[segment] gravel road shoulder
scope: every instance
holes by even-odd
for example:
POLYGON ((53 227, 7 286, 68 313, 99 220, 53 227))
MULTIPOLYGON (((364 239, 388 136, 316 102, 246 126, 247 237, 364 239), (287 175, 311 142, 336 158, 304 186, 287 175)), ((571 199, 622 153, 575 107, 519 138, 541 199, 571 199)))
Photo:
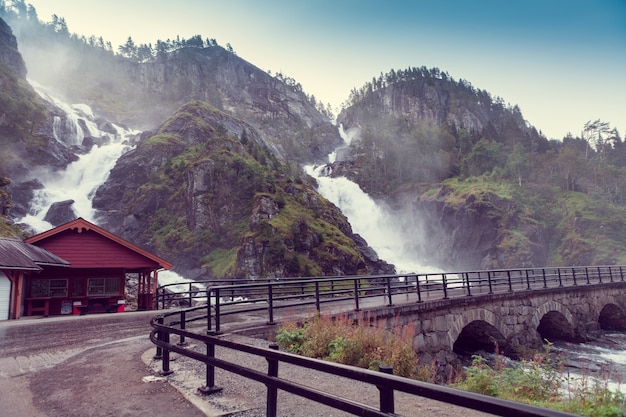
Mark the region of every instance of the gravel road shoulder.
MULTIPOLYGON (((208 416, 265 417, 266 401, 266 387, 262 384, 219 369, 215 372, 215 384, 223 390, 207 396, 198 393, 198 388, 205 384, 206 369, 204 364, 173 353, 170 368, 174 372, 165 379, 181 391, 189 401, 193 403, 208 416)), ((378 403, 378 391, 375 387, 315 371, 302 372, 302 370, 287 364, 281 364, 279 372, 280 377, 355 401, 376 407, 378 403)), ((426 416, 455 417, 461 415, 465 417, 483 417, 491 415, 429 399, 411 396, 396 392, 396 414, 406 416, 426 416)), ((352 415, 288 393, 279 391, 278 415, 282 417, 343 417, 352 415)), ((216 357, 231 362, 248 366, 263 372, 267 371, 267 362, 261 358, 217 346, 216 357)), ((268 347, 268 341, 230 334, 229 339, 261 347, 268 347)), ((152 359, 154 352, 150 351, 142 357, 150 364, 154 373, 159 373, 161 363, 152 359)), ((204 351, 204 346, 190 346, 189 347, 204 351)))

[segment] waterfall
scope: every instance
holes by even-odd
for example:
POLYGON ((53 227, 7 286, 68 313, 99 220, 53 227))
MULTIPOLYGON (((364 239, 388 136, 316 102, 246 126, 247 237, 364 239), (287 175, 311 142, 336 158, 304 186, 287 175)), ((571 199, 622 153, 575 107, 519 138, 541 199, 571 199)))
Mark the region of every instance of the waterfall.
POLYGON ((345 132, 341 125, 340 133, 345 142, 328 156, 328 164, 318 166, 310 165, 304 167, 307 173, 318 180, 318 192, 324 197, 336 205, 348 219, 354 232, 362 236, 376 252, 380 258, 396 266, 397 273, 420 273, 443 272, 439 269, 424 263, 424 256, 416 252, 414 241, 420 232, 414 228, 407 226, 410 222, 399 213, 392 210, 384 204, 376 201, 369 196, 354 182, 344 177, 331 177, 332 169, 329 164, 341 158, 342 152, 350 143, 354 135, 349 132, 345 132))
POLYGON ((90 136, 97 140, 99 144, 92 146, 88 153, 80 155, 77 160, 71 163, 63 170, 54 171, 43 168, 33 174, 43 184, 43 188, 35 192, 29 214, 16 222, 27 224, 38 233, 54 227, 43 219, 53 203, 68 200, 74 200, 72 207, 77 217, 82 217, 89 221, 94 221, 95 213, 92 207, 92 201, 95 191, 105 181, 118 158, 124 153, 131 149, 130 139, 140 132, 113 125, 105 131, 99 129, 90 107, 84 104, 70 105, 55 97, 41 85, 31 81, 31 83, 40 96, 65 112, 65 117, 55 117, 53 123, 53 132, 55 139, 66 147, 81 146, 85 136, 84 128, 90 136))

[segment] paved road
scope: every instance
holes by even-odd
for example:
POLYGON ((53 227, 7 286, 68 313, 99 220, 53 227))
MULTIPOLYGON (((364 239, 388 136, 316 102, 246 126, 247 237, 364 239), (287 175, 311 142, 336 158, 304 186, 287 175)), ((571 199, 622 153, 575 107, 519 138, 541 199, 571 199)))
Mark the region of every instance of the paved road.
POLYGON ((143 378, 155 374, 154 369, 146 363, 151 357, 154 348, 148 338, 150 330, 149 321, 155 312, 131 312, 122 314, 107 314, 42 318, 30 318, 0 322, 0 417, 89 417, 112 416, 153 417, 166 416, 201 417, 205 415, 185 399, 183 395, 167 382, 143 382, 143 378))

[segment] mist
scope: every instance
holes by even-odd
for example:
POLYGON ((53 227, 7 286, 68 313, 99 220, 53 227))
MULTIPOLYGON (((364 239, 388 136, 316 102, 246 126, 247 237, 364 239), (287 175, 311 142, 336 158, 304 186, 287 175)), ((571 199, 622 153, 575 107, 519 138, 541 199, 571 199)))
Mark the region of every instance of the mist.
MULTIPOLYGON (((348 219, 354 232, 362 236, 375 251, 380 258, 395 266, 397 273, 419 273, 442 272, 434 263, 423 249, 425 236, 424 229, 421 219, 408 204, 399 209, 393 209, 383 202, 376 201, 365 193, 357 184, 345 177, 332 177, 332 168, 330 163, 318 166, 306 166, 304 170, 318 181, 318 192, 324 197, 337 206, 348 219)), ((344 143, 328 156, 329 163, 343 160, 344 152, 353 139, 359 135, 359 129, 354 128, 345 132, 341 126, 340 131, 344 143)))

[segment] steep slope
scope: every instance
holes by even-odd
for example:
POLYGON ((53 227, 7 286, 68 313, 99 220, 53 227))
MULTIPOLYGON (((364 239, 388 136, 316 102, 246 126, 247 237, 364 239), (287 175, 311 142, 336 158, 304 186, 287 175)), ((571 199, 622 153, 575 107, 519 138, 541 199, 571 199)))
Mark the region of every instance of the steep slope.
POLYGON ((368 252, 361 239, 353 235, 349 223, 336 207, 321 197, 308 185, 297 167, 285 164, 266 148, 259 133, 250 125, 200 101, 192 101, 183 106, 154 132, 145 134, 137 148, 120 158, 105 185, 98 190, 93 204, 102 214, 99 223, 130 240, 146 246, 174 262, 176 270, 189 276, 234 277, 243 278, 330 275, 389 272, 393 269, 381 261, 363 256, 368 252))
POLYGON ((23 60, 18 50, 17 41, 10 28, 2 18, 0 18, 0 173, 0 236, 10 236, 23 234, 21 230, 6 220, 15 204, 11 190, 11 185, 15 177, 28 171, 30 165, 41 160, 44 156, 43 148, 50 144, 49 140, 37 133, 42 120, 46 118, 46 110, 34 91, 26 81, 26 68, 23 60))

